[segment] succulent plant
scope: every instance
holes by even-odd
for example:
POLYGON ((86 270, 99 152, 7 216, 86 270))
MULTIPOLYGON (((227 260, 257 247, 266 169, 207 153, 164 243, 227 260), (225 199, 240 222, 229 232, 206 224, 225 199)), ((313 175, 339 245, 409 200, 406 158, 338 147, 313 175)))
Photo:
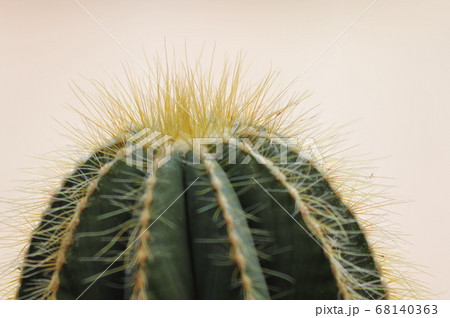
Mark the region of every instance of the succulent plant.
POLYGON ((240 82, 241 64, 239 60, 234 67, 227 67, 219 79, 206 72, 186 66, 179 72, 159 69, 140 80, 129 73, 129 86, 118 83, 111 89, 97 81, 98 94, 94 96, 81 92, 80 97, 88 109, 84 116, 90 132, 84 139, 86 156, 66 175, 52 197, 31 237, 20 276, 19 299, 384 299, 390 296, 376 255, 356 214, 357 208, 347 200, 327 168, 308 153, 301 129, 301 115, 292 120, 292 110, 305 96, 285 100, 268 93, 274 77, 270 74, 254 87, 243 87, 240 82))

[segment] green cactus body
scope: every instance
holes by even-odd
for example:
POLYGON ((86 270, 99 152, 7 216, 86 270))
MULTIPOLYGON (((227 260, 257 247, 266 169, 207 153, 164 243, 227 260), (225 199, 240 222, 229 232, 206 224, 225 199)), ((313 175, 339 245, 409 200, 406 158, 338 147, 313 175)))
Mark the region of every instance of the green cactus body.
MULTIPOLYGON (((237 163, 227 164, 230 146, 226 143, 220 160, 206 158, 213 156, 206 150, 201 153, 173 151, 169 160, 150 173, 129 165, 125 161, 126 149, 112 147, 95 154, 67 180, 44 215, 31 243, 18 298, 97 299, 333 299, 341 297, 380 299, 386 296, 373 258, 358 224, 325 179, 312 163, 305 159, 299 162, 297 153, 289 151, 287 163, 277 162, 278 146, 266 142, 257 152, 250 146, 239 141, 234 149, 237 163), (57 265, 53 270, 48 270, 47 263, 53 254, 57 265)), ((257 136, 246 136, 247 140, 256 140, 257 136)), ((149 162, 156 158, 146 157, 149 162)))
MULTIPOLYGON (((182 110, 158 109, 178 122, 165 130, 142 119, 148 113, 142 112, 133 129, 122 128, 125 136, 98 148, 67 177, 53 197, 32 236, 22 272, 17 297, 21 299, 383 299, 389 296, 364 233, 350 209, 341 198, 317 163, 308 159, 296 148, 284 144, 278 130, 262 125, 271 121, 251 121, 253 115, 241 115, 250 125, 244 125, 225 109, 238 109, 232 106, 208 111, 207 115, 198 116, 197 131, 188 130, 195 125, 182 110), (189 131, 190 138, 179 134, 161 146, 147 145, 137 148, 143 138, 134 138, 143 126, 174 135, 174 131, 189 131), (191 136, 220 137, 222 141, 220 153, 218 144, 212 144, 196 149, 191 136), (204 123, 216 128, 200 134, 199 130, 204 123), (129 158, 139 158, 140 165, 129 165, 129 158), (217 122, 222 123, 218 133, 217 122), (131 138, 132 144, 125 142, 131 138)), ((180 96, 176 101, 185 105, 194 100, 180 96)), ((218 96, 227 101, 225 93, 212 98, 217 104, 218 96)))

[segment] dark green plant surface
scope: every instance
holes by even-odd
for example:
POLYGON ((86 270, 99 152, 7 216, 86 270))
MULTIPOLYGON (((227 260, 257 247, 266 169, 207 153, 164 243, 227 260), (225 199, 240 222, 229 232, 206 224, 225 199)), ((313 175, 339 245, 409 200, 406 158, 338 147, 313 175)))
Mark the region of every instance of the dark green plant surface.
POLYGON ((357 221, 321 172, 312 162, 301 157, 293 150, 288 150, 287 163, 280 160, 278 147, 267 142, 256 151, 239 142, 236 163, 228 163, 229 146, 225 145, 222 159, 215 159, 189 151, 173 151, 170 160, 151 173, 125 163, 125 148, 120 145, 111 146, 96 153, 74 172, 55 195, 33 235, 26 258, 17 297, 21 299, 340 299, 382 299, 388 296, 365 236, 357 221))

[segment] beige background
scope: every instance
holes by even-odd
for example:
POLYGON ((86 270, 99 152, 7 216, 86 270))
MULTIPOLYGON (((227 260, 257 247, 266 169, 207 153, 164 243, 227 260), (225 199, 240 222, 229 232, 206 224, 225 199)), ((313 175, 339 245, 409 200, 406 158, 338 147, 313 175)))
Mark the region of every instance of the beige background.
MULTIPOLYGON (((286 84, 304 71, 309 70, 292 86, 292 92, 310 89, 315 94, 306 104, 312 106, 320 103, 321 122, 343 124, 352 122, 348 136, 350 144, 359 145, 347 153, 362 153, 382 159, 372 163, 377 169, 371 170, 376 177, 388 177, 382 181, 395 187, 388 191, 394 198, 411 202, 389 207, 388 221, 396 223, 399 231, 406 235, 407 246, 402 247, 410 262, 424 266, 425 273, 421 278, 439 298, 450 299, 450 276, 448 272, 450 257, 450 211, 448 202, 450 173, 450 110, 450 2, 446 0, 379 0, 341 37, 329 47, 372 2, 359 0, 299 1, 251 1, 247 0, 209 1, 84 1, 82 4, 121 45, 141 63, 145 63, 143 50, 152 58, 155 52, 163 53, 165 39, 169 47, 183 48, 185 41, 193 54, 204 44, 209 48, 216 44, 216 57, 221 58, 226 52, 232 56, 242 49, 253 66, 249 77, 258 76, 271 66, 280 72, 279 83, 286 84)), ((72 0, 1 1, 0 6, 0 124, 1 151, 0 168, 0 197, 17 197, 15 189, 23 184, 19 180, 29 178, 22 169, 40 164, 32 156, 45 154, 70 143, 54 119, 76 123, 79 119, 61 105, 68 103, 78 105, 68 85, 71 79, 83 84, 80 74, 99 79, 106 79, 103 69, 121 75, 122 63, 134 61, 72 0)), ((0 222, 1 237, 7 233, 0 222)), ((8 249, 2 248, 0 253, 7 255, 8 249)), ((8 208, 2 203, 1 212, 8 208)), ((11 256, 0 255, 3 260, 11 256)))

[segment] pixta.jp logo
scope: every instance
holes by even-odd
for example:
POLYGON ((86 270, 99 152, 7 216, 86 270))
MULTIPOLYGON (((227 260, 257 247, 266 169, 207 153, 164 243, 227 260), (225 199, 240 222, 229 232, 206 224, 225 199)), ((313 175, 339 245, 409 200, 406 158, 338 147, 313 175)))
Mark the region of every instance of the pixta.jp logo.
MULTIPOLYGON (((270 143, 271 155, 270 153, 271 160, 275 160, 279 164, 301 164, 308 160, 312 161, 319 166, 324 162, 323 158, 313 138, 305 138, 301 146, 302 152, 295 156, 289 155, 289 151, 290 147, 295 147, 299 145, 296 138, 286 138, 278 137, 274 138, 258 137, 251 140, 248 138, 227 138, 225 143, 224 138, 218 137, 193 137, 191 141, 192 149, 194 156, 192 156, 192 164, 201 164, 202 158, 210 160, 219 160, 228 164, 247 164, 251 161, 251 157, 250 153, 253 154, 257 162, 260 163, 260 158, 264 157, 264 153, 258 156, 262 147, 270 143), (243 159, 238 160, 237 151, 239 144, 250 150, 243 159), (226 152, 224 150, 226 144, 226 152)), ((127 147, 129 151, 126 159, 126 163, 131 166, 151 174, 171 159, 172 150, 174 142, 174 138, 168 135, 164 135, 160 132, 145 128, 127 140, 127 147)))

